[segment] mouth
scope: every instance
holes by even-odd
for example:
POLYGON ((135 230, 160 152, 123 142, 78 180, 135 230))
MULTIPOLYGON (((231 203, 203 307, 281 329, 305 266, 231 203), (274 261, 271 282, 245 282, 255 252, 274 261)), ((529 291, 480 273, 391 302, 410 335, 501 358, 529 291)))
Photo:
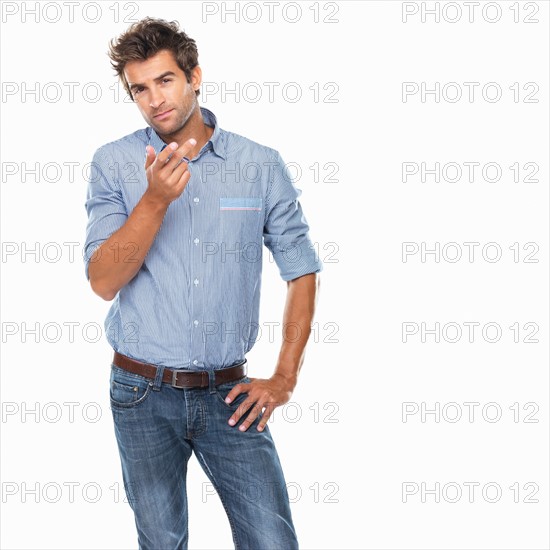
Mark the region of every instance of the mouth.
POLYGON ((173 110, 174 109, 171 109, 169 110, 154 116, 153 118, 157 119, 158 120, 162 120, 168 117, 173 110))

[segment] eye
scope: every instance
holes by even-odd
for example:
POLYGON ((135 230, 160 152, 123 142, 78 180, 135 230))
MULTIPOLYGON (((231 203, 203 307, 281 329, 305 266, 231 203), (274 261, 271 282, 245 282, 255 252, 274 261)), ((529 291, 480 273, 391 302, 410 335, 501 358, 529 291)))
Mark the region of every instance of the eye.
POLYGON ((139 87, 140 88, 135 88, 134 90, 134 94, 136 95, 140 93, 142 90, 143 92, 143 88, 139 87))
POLYGON ((164 78, 162 82, 165 83, 165 82, 169 82, 172 80, 169 78, 164 78))

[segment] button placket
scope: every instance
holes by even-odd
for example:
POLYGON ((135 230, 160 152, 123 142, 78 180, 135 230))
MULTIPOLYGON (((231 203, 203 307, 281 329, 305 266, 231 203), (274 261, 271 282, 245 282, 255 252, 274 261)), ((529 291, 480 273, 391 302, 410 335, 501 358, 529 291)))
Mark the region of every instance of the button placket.
MULTIPOLYGON (((190 243, 195 232, 196 223, 198 212, 195 211, 194 207, 198 205, 199 199, 195 194, 196 181, 190 180, 188 184, 188 190, 192 198, 190 216, 191 220, 188 238, 188 242, 190 243)), ((194 366, 198 366, 198 362, 196 350, 196 339, 194 335, 196 331, 191 329, 190 340, 191 345, 189 352, 190 354, 189 359, 194 366)), ((190 306, 192 318, 196 309, 196 297, 195 295, 197 284, 195 284, 196 278, 195 278, 190 288, 190 306)), ((196 273, 196 268, 195 247, 191 247, 190 251, 191 255, 191 268, 190 273, 196 273)), ((191 178, 193 178, 194 168, 194 161, 190 161, 188 164, 188 169, 191 174, 191 178)))
POLYGON ((201 354, 203 353, 201 337, 200 331, 192 330, 199 327, 199 319, 195 318, 197 313, 200 315, 202 311, 202 292, 200 265, 200 249, 199 245, 200 241, 200 231, 197 229, 201 227, 200 219, 203 211, 200 194, 202 191, 202 178, 200 174, 201 169, 200 164, 200 158, 195 159, 193 168, 199 173, 200 183, 195 179, 194 186, 190 193, 192 220, 190 237, 189 241, 192 241, 194 246, 191 247, 191 271, 194 275, 192 281, 191 290, 192 302, 191 313, 193 321, 193 326, 191 332, 191 357, 193 366, 202 366, 201 354))

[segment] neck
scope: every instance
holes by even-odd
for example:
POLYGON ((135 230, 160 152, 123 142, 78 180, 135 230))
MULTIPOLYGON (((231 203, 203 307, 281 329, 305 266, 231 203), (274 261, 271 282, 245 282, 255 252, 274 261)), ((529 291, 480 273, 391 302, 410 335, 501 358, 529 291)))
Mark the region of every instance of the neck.
POLYGON ((159 136, 167 144, 174 141, 180 146, 188 140, 194 138, 197 142, 193 149, 187 154, 188 158, 193 159, 207 142, 214 132, 214 128, 206 125, 203 120, 199 105, 197 103, 197 106, 183 127, 177 132, 173 134, 159 136))

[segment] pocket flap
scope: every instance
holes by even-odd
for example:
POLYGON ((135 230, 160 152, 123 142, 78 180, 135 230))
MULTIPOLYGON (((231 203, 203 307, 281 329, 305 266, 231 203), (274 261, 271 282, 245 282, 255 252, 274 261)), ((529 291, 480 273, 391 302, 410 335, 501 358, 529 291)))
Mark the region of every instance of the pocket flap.
POLYGON ((262 208, 262 197, 221 197, 220 199, 219 206, 220 210, 226 211, 229 210, 247 210, 260 211, 262 208))

